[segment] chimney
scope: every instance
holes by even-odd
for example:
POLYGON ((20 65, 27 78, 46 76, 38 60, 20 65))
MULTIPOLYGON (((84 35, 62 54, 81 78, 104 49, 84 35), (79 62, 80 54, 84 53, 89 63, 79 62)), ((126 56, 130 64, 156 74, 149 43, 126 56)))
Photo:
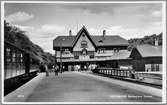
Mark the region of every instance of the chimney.
POLYGON ((158 38, 155 38, 155 46, 159 46, 158 42, 158 38))
POLYGON ((103 30, 103 36, 104 38, 106 34, 106 30, 103 30))
POLYGON ((73 31, 69 30, 69 36, 72 36, 72 32, 73 31))

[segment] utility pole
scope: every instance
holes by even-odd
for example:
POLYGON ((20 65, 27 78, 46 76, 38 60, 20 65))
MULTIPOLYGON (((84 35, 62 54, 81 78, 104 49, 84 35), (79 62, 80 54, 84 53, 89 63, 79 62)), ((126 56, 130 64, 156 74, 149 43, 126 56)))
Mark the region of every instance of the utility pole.
POLYGON ((62 42, 66 39, 63 38, 60 44, 60 73, 62 73, 62 68, 63 70, 62 63, 62 42))
POLYGON ((60 47, 60 73, 62 73, 62 42, 59 44, 61 44, 60 47))

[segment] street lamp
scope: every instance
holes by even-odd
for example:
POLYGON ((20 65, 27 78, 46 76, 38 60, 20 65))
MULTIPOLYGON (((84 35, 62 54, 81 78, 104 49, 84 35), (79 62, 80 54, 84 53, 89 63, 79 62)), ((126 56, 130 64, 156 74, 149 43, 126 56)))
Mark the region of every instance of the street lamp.
POLYGON ((60 73, 62 73, 62 42, 66 39, 64 38, 63 38, 60 44, 60 73))

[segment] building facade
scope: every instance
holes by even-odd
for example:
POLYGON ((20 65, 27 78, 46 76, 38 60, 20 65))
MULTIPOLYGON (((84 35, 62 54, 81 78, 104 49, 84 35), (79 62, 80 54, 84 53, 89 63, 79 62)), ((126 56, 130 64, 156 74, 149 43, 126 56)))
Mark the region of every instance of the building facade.
POLYGON ((59 65, 63 65, 67 70, 69 65, 73 66, 76 65, 80 66, 83 70, 84 66, 87 66, 93 64, 99 65, 100 67, 119 68, 133 69, 137 72, 161 72, 162 70, 162 46, 158 46, 155 40, 155 45, 146 45, 148 44, 143 45, 139 45, 130 51, 127 50, 128 45, 129 45, 127 40, 117 35, 106 35, 106 31, 104 30, 101 35, 90 35, 86 28, 86 27, 83 26, 76 35, 72 35, 72 33, 70 30, 68 36, 59 36, 54 39, 53 44, 53 48, 55 51, 55 55, 56 61, 59 65))
POLYGON ((85 26, 83 26, 76 35, 72 35, 72 33, 70 30, 68 36, 59 36, 54 39, 53 44, 53 49, 55 50, 55 54, 56 60, 58 63, 70 64, 71 63, 79 64, 84 63, 96 62, 105 60, 109 58, 120 51, 125 50, 127 50, 128 45, 129 45, 127 40, 117 35, 106 35, 106 31, 104 30, 102 34, 103 35, 90 35, 88 31, 85 26))

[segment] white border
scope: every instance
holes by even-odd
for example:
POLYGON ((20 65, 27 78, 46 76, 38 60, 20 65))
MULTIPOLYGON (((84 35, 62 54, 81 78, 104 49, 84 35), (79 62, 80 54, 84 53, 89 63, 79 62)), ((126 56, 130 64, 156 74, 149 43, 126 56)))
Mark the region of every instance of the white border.
POLYGON ((1 83, 2 88, 1 86, 2 91, 2 95, 1 93, 2 97, 1 95, 2 99, 2 103, 5 103, 3 102, 4 100, 4 89, 3 91, 4 85, 4 3, 1 2, 1 73, 2 71, 1 75, 2 73, 1 78, 2 82, 1 80, 2 85, 1 83))
POLYGON ((163 52, 162 56, 163 54, 163 60, 162 58, 163 62, 163 66, 162 64, 163 70, 163 79, 161 80, 163 80, 162 95, 162 103, 166 103, 166 45, 165 47, 166 43, 166 3, 161 4, 163 5, 162 12, 163 13, 162 17, 163 31, 163 39, 162 37, 163 41, 163 52))
POLYGON ((166 1, 1 1, 1 66, 2 76, 1 80, 2 84, 1 86, 2 90, 2 103, 5 104, 165 104, 166 102, 166 45, 166 23, 166 1), (4 33, 4 4, 6 3, 55 3, 59 4, 66 3, 162 3, 163 10, 162 8, 163 14, 162 18, 163 30, 163 64, 163 79, 162 96, 162 102, 4 102, 4 93, 3 89, 4 85, 4 70, 3 72, 4 66, 4 33))
POLYGON ((4 3, 61 3, 59 4, 66 3, 101 3, 99 4, 104 3, 165 3, 165 1, 1 1, 4 3))

